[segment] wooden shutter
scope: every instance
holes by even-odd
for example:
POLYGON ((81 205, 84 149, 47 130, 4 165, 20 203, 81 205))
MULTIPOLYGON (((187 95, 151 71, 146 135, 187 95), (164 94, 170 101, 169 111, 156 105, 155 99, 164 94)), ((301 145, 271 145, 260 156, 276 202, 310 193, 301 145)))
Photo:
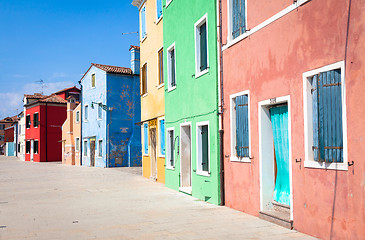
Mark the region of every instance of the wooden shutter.
POLYGON ((236 99, 236 149, 237 157, 249 157, 249 136, 248 115, 248 95, 243 95, 241 96, 237 96, 236 99))
POLYGON ((171 71, 171 87, 177 86, 176 85, 176 81, 175 77, 176 79, 175 66, 175 49, 174 49, 170 51, 171 63, 171 67, 170 65, 171 71))
POLYGON ((204 171, 208 172, 209 170, 209 152, 208 129, 208 125, 206 125, 201 127, 202 141, 202 150, 201 148, 202 154, 202 171, 204 171))
POLYGON ((200 71, 205 71, 203 70, 207 69, 207 25, 208 24, 204 23, 200 26, 199 30, 200 38, 200 71))
POLYGON ((144 124, 144 154, 148 154, 148 124, 144 124))
POLYGON ((174 164, 174 135, 173 131, 169 131, 169 150, 170 150, 169 154, 170 156, 169 155, 170 164, 173 168, 174 164))
POLYGON ((160 147, 161 155, 165 155, 165 125, 164 127, 165 120, 160 120, 160 147))
POLYGON ((343 162, 343 139, 342 116, 342 99, 341 78, 341 74, 340 70, 333 70, 321 73, 318 75, 313 77, 313 81, 312 85, 317 87, 317 89, 312 90, 313 110, 313 140, 314 160, 322 162, 343 162), (318 101, 314 101, 316 97, 318 101), (314 113, 316 109, 318 113, 314 113))
POLYGON ((141 11, 141 23, 142 39, 146 36, 146 7, 143 7, 141 11))
POLYGON ((162 15, 162 0, 157 0, 157 19, 159 19, 162 15))
POLYGON ((245 0, 232 0, 232 34, 233 38, 235 38, 242 34, 246 31, 246 25, 245 27, 246 22, 245 9, 245 0))
POLYGON ((164 82, 164 75, 163 70, 164 72, 163 63, 163 49, 162 49, 158 52, 159 60, 159 84, 163 84, 164 82))

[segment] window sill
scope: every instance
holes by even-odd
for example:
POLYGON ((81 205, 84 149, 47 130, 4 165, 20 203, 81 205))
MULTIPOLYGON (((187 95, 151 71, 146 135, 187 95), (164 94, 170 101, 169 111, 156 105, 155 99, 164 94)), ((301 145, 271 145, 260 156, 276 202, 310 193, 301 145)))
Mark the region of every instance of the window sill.
POLYGON ((143 98, 144 98, 148 96, 148 93, 144 93, 144 94, 140 96, 143 98))
POLYGON ((165 155, 158 155, 158 157, 163 158, 165 158, 165 155))
POLYGON ((168 92, 170 92, 176 89, 176 86, 170 88, 169 87, 168 92))
POLYGON ((101 118, 99 119, 98 117, 97 121, 100 121, 104 119, 101 118))
POLYGON ((230 159, 231 162, 238 162, 247 163, 251 163, 251 162, 250 158, 247 157, 239 158, 235 156, 231 156, 230 159))
POLYGON ((202 71, 195 74, 195 77, 196 79, 208 73, 209 71, 209 66, 208 68, 202 71))
POLYGON ((142 43, 146 40, 147 36, 147 33, 144 38, 141 38, 143 39, 139 42, 142 43))
POLYGON ((95 89, 97 87, 91 87, 91 89, 95 89))
POLYGON ((148 157, 150 155, 148 154, 143 154, 143 156, 148 157))
POLYGON ((163 83, 159 85, 158 84, 157 89, 163 88, 161 87, 164 87, 164 83, 163 83))
POLYGON ((325 162, 320 163, 315 161, 307 160, 305 161, 304 162, 304 167, 308 168, 312 168, 330 170, 339 170, 346 171, 348 170, 348 166, 347 162, 341 163, 323 163, 325 162))
POLYGON ((196 171, 196 174, 201 176, 210 177, 210 173, 209 172, 201 171, 196 171))
POLYGON ((156 24, 157 26, 161 20, 162 20, 163 16, 162 14, 160 17, 160 18, 157 19, 156 24))
POLYGON ((175 170, 175 167, 167 166, 166 165, 166 169, 171 170, 175 170))
MULTIPOLYGON (((165 8, 166 8, 170 5, 173 0, 170 0, 171 1, 167 3, 165 8)), ((168 0, 167 0, 167 1, 168 1, 168 0)))

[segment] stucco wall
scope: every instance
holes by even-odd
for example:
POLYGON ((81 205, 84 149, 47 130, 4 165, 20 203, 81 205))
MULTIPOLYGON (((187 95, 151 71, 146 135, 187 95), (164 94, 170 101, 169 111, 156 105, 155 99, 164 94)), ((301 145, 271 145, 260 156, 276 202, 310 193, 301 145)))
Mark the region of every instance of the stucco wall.
MULTIPOLYGON (((293 210, 294 228, 311 235, 325 239, 361 239, 365 234, 365 219, 364 162, 365 146, 364 142, 365 130, 364 124, 357 120, 365 116, 365 109, 357 104, 356 100, 360 99, 365 89, 364 75, 365 29, 365 3, 361 1, 352 1, 349 28, 347 28, 349 1, 324 0, 320 1, 312 0, 224 51, 224 94, 225 104, 224 126, 225 130, 224 141, 224 155, 230 156, 230 117, 229 95, 246 90, 250 90, 250 127, 253 159, 251 163, 237 163, 225 158, 225 178, 226 206, 258 216, 260 208, 260 173, 259 169, 262 160, 259 154, 259 139, 258 102, 280 96, 290 95, 292 158, 293 210), (346 60, 345 78, 346 82, 347 131, 348 147, 348 161, 354 161, 354 165, 349 167, 347 171, 342 171, 306 168, 302 163, 296 163, 295 159, 305 159, 304 143, 303 86, 302 73, 327 65, 346 60), (347 32, 348 34, 347 57, 345 60, 347 32)), ((248 1, 248 28, 252 29, 265 18, 262 13, 266 12, 267 1, 248 1), (263 7, 258 9, 254 5, 263 7)), ((227 42, 227 0, 223 0, 223 43, 227 42)), ((282 9, 292 4, 287 1, 279 1, 285 3, 282 9)))
MULTIPOLYGON (((165 63, 167 60, 167 49, 175 42, 176 66, 176 89, 168 92, 167 79, 165 79, 165 106, 166 128, 175 127, 175 136, 180 136, 180 124, 186 122, 191 122, 192 156, 192 196, 216 204, 220 204, 220 182, 218 128, 218 119, 217 108, 218 104, 217 79, 218 75, 217 66, 217 56, 216 1, 175 1, 173 0, 168 7, 164 9, 164 49, 166 49, 164 55, 165 63), (207 13, 208 21, 208 50, 209 72, 195 79, 195 49, 194 24, 204 16, 207 13), (210 165, 210 175, 205 177, 196 173, 197 168, 196 135, 197 122, 209 121, 210 165)), ((166 169, 165 182, 166 186, 178 190, 180 185, 180 158, 176 145, 175 152, 175 169, 166 169)), ((167 76, 167 67, 165 67, 165 76, 167 76)))

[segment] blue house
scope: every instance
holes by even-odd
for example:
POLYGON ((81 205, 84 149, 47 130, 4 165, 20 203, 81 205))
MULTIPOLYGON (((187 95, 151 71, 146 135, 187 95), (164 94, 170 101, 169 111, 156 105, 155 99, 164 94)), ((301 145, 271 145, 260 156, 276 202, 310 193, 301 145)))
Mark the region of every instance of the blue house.
POLYGON ((86 166, 105 167, 124 167, 141 166, 141 141, 140 126, 135 124, 140 122, 141 110, 140 104, 139 61, 140 58, 139 47, 131 46, 131 68, 106 65, 92 63, 90 67, 80 81, 82 88, 82 125, 81 134, 82 144, 81 148, 82 154, 82 165, 86 166))

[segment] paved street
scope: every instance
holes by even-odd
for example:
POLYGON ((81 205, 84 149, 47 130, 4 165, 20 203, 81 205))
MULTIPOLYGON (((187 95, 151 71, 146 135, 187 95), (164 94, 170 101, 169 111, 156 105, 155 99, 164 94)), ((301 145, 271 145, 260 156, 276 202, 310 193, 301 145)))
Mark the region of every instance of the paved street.
POLYGON ((314 239, 298 232, 289 230, 235 210, 206 203, 169 189, 163 185, 144 178, 140 176, 140 168, 127 168, 109 169, 69 166, 62 165, 58 163, 33 163, 20 161, 15 158, 0 157, 0 239, 133 239, 281 239, 314 239))

